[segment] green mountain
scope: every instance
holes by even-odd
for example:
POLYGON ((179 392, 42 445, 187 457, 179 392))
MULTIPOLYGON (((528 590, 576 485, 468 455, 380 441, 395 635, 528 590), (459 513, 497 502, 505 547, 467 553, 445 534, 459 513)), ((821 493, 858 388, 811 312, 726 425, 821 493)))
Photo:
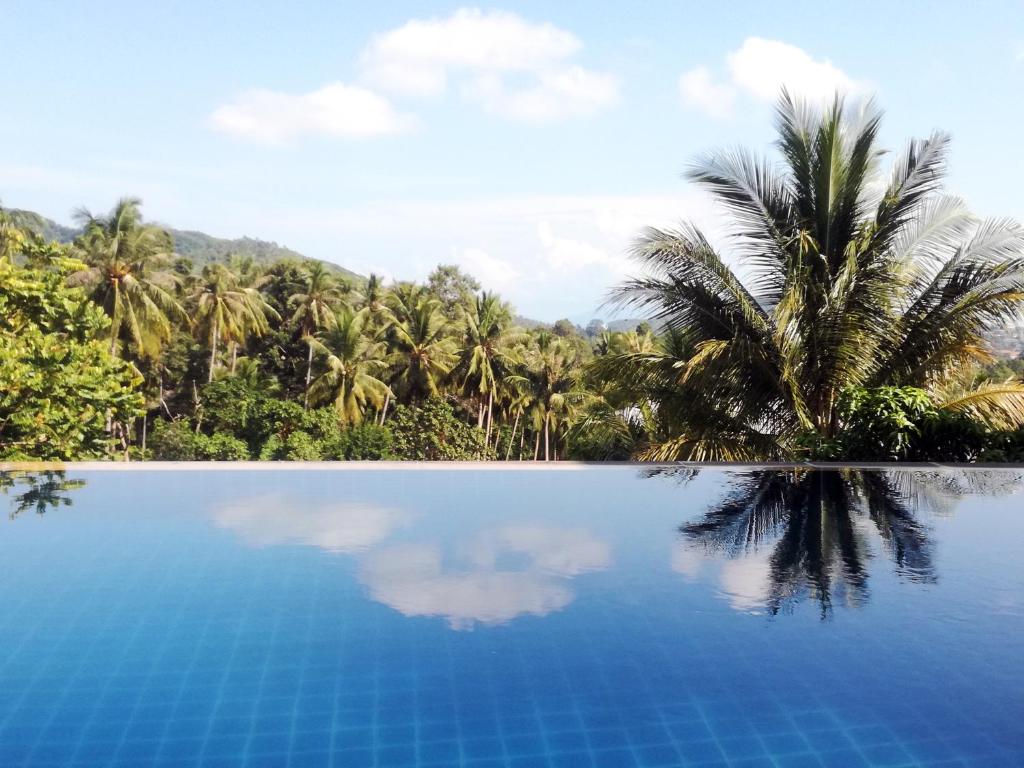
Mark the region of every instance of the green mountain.
MULTIPOLYGON (((191 260, 196 271, 211 263, 227 263, 231 256, 250 256, 257 265, 268 265, 282 259, 320 261, 332 272, 341 277, 361 283, 366 278, 334 263, 311 258, 277 243, 248 237, 233 239, 218 238, 198 231, 180 230, 159 224, 173 236, 176 253, 191 260)), ((33 211, 9 209, 8 213, 17 225, 34 231, 47 239, 65 243, 70 242, 81 233, 81 229, 62 225, 33 211)))

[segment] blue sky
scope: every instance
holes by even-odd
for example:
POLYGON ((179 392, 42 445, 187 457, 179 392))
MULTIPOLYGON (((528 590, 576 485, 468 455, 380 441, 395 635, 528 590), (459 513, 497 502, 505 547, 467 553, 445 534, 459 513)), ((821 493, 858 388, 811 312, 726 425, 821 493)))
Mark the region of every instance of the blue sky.
POLYGON ((105 211, 124 193, 142 196, 148 218, 221 236, 259 236, 360 271, 420 279, 438 262, 456 262, 535 318, 594 317, 606 289, 630 270, 623 253, 641 226, 693 219, 715 234, 722 224, 707 200, 678 177, 690 158, 711 148, 739 144, 769 150, 772 96, 782 81, 813 98, 838 86, 857 96, 874 93, 887 113, 882 140, 890 149, 939 127, 954 136, 950 186, 980 214, 1024 218, 1024 193, 1017 174, 1024 166, 1024 7, 1019 2, 695 3, 509 3, 493 6, 418 3, 264 2, 85 3, 0 0, 0 69, 6 74, 0 121, 0 199, 6 206, 31 208, 65 223, 76 206, 105 211))

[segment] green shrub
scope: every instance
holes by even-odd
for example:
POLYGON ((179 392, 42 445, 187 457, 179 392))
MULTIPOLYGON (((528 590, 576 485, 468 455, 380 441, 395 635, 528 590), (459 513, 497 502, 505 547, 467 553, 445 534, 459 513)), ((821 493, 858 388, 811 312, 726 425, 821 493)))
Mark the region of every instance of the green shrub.
POLYGON ((493 452, 484 446, 484 432, 458 419, 451 404, 439 398, 433 398, 418 406, 400 406, 395 409, 388 423, 393 439, 393 452, 396 458, 407 460, 469 460, 494 458, 493 452))
POLYGON ((393 437, 391 431, 386 427, 370 423, 363 423, 340 431, 334 439, 325 441, 323 451, 323 458, 338 460, 380 460, 392 458, 393 437))

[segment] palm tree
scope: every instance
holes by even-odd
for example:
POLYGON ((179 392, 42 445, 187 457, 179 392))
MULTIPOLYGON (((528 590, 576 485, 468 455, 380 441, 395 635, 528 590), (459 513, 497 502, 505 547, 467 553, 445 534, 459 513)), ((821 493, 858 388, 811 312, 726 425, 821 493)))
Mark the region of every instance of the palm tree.
MULTIPOLYGON (((879 112, 870 102, 856 113, 838 97, 825 110, 815 110, 783 93, 776 113, 782 166, 740 150, 712 154, 696 162, 687 175, 716 197, 733 216, 732 252, 748 276, 744 283, 695 226, 669 231, 650 229, 635 246, 633 256, 648 272, 617 288, 611 301, 640 310, 684 337, 695 352, 669 375, 675 401, 658 406, 674 408, 675 431, 642 455, 652 459, 750 459, 784 457, 810 436, 831 439, 842 430, 841 395, 852 387, 917 386, 929 391, 938 407, 964 412, 1000 428, 1024 424, 1024 385, 1010 384, 965 390, 955 384, 967 364, 991 358, 984 335, 1020 314, 1024 297, 1024 234, 1018 225, 1004 220, 977 222, 959 201, 940 192, 949 138, 941 134, 910 143, 885 184, 877 184, 879 112)), ((636 371, 637 356, 620 357, 618 370, 640 386, 665 387, 666 373, 658 356, 636 371)))
POLYGON ((375 274, 371 273, 362 289, 356 294, 356 305, 368 311, 367 327, 374 331, 380 330, 386 327, 393 319, 391 312, 386 302, 387 293, 381 277, 375 274))
POLYGON ((489 443, 492 428, 494 397, 499 379, 511 369, 512 361, 507 351, 503 346, 504 336, 511 319, 511 313, 507 305, 503 304, 497 295, 486 292, 475 298, 464 313, 465 337, 458 367, 464 375, 463 388, 472 390, 479 397, 478 428, 483 428, 486 414, 486 430, 485 443, 489 443), (483 402, 486 395, 486 410, 483 402))
POLYGON ((173 320, 186 320, 186 313, 173 295, 178 281, 167 269, 173 253, 172 237, 163 229, 143 223, 140 209, 141 201, 135 198, 122 198, 107 216, 97 216, 84 209, 77 211, 75 217, 85 231, 75 240, 75 248, 89 267, 70 278, 70 282, 90 286, 93 300, 102 307, 111 320, 110 333, 110 353, 117 356, 119 339, 125 334, 139 357, 156 357, 160 347, 171 336, 173 320))
POLYGON ((208 381, 212 381, 216 367, 218 344, 221 340, 236 343, 244 342, 249 335, 261 335, 269 329, 268 317, 277 317, 277 313, 256 289, 240 286, 234 274, 222 264, 210 264, 204 268, 193 299, 195 309, 194 326, 198 335, 206 341, 210 349, 208 381))
POLYGON ((305 406, 308 407, 314 348, 314 336, 322 328, 329 328, 336 318, 334 310, 342 303, 343 293, 333 276, 321 262, 314 262, 307 268, 306 283, 301 292, 292 295, 288 303, 295 308, 291 319, 308 345, 307 369, 305 381, 305 406))
POLYGON ((440 302, 416 286, 398 285, 391 295, 395 320, 391 325, 388 335, 395 366, 394 380, 402 395, 413 402, 438 395, 443 381, 450 371, 455 360, 455 344, 447 335, 447 320, 440 307, 440 302))
POLYGON ((544 460, 548 461, 556 456, 560 430, 566 427, 575 413, 577 407, 588 399, 588 394, 581 384, 579 363, 574 349, 566 342, 547 333, 541 333, 537 338, 536 348, 529 351, 525 363, 524 377, 527 381, 531 396, 530 411, 537 439, 536 455, 539 449, 540 434, 543 434, 544 460), (552 435, 554 435, 554 452, 552 448, 552 435))
POLYGON ((314 403, 332 401, 342 424, 361 424, 367 402, 379 409, 390 390, 387 384, 380 378, 387 370, 384 345, 364 333, 369 314, 366 308, 354 313, 347 309, 340 309, 322 336, 312 340, 311 344, 316 351, 326 356, 326 371, 313 381, 309 394, 314 403))

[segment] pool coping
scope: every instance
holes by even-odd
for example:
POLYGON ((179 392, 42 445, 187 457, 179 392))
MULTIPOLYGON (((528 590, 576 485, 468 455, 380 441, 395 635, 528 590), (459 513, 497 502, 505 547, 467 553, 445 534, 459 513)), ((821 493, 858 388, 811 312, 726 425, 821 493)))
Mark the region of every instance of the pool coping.
POLYGON ((761 469, 875 469, 928 470, 946 469, 1024 470, 1024 463, 870 462, 703 462, 553 461, 263 461, 73 461, 69 462, 0 462, 0 472, 15 471, 75 470, 86 471, 366 471, 572 471, 599 469, 676 468, 742 470, 761 469))

